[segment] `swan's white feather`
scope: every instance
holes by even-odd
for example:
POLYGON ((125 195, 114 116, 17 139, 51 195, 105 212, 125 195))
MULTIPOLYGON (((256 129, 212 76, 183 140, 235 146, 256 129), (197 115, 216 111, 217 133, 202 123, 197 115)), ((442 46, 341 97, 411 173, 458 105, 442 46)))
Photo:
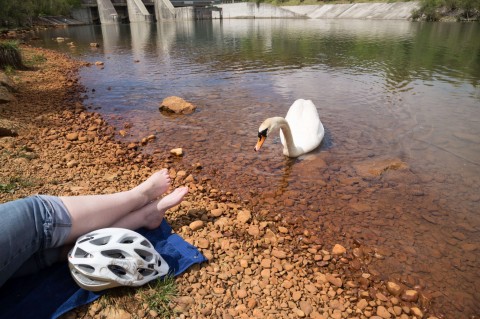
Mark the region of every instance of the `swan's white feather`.
MULTIPOLYGON (((319 146, 324 136, 324 128, 320 120, 317 109, 311 100, 297 99, 292 105, 288 111, 285 118, 289 125, 295 146, 301 149, 303 153, 307 153, 313 150, 319 146)), ((282 132, 280 131, 281 142, 285 146, 286 142, 282 132)))

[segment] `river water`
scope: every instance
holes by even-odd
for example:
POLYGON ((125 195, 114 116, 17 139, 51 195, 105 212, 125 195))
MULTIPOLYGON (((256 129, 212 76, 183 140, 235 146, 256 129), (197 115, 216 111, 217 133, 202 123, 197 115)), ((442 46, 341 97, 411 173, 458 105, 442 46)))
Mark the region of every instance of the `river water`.
POLYGON ((415 23, 404 21, 253 19, 75 27, 45 31, 39 34, 38 45, 66 52, 85 61, 104 61, 104 67, 87 67, 81 70, 81 81, 87 88, 85 104, 102 115, 119 130, 129 123, 124 141, 138 141, 152 133, 158 138, 142 149, 159 157, 167 157, 171 148, 183 147, 184 157, 178 161, 185 165, 200 163, 204 167, 199 174, 224 191, 230 191, 257 211, 265 210, 284 219, 301 236, 306 228, 314 242, 327 244, 359 242, 374 248, 382 258, 364 270, 378 275, 385 280, 398 280, 423 291, 432 298, 432 306, 448 318, 468 318, 480 312, 480 25, 455 23, 415 23), (297 159, 284 158, 279 137, 270 137, 260 152, 254 153, 258 127, 266 117, 285 115, 290 105, 298 98, 310 99, 315 103, 326 131, 325 139, 319 149, 297 159), (159 103, 168 96, 179 96, 199 107, 195 113, 187 116, 169 116, 158 112, 159 103), (62 42, 53 41, 56 36, 69 38, 62 42), (90 47, 91 42, 100 43, 98 48, 90 47))

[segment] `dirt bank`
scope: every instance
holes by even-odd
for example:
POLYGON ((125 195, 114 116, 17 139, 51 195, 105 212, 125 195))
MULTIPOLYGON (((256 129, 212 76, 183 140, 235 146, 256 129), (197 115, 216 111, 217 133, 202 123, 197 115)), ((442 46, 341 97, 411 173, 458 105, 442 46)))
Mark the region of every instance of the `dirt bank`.
MULTIPOLYGON (((99 114, 85 108, 81 100, 84 90, 77 82, 77 71, 86 64, 72 60, 67 56, 46 50, 24 47, 25 59, 42 61, 35 70, 17 71, 12 77, 16 89, 14 101, 0 105, 0 125, 8 126, 17 136, 0 137, 0 203, 36 193, 59 195, 95 194, 125 190, 137 184, 159 168, 168 167, 174 186, 189 185, 190 191, 184 202, 167 214, 167 219, 177 233, 198 247, 210 261, 198 267, 194 267, 176 279, 179 295, 172 307, 180 318, 375 318, 435 318, 429 306, 429 298, 413 287, 406 287, 400 282, 382 282, 379 274, 368 272, 367 266, 382 255, 358 243, 352 246, 339 242, 317 245, 312 243, 308 229, 300 236, 290 235, 290 228, 280 215, 271 218, 266 210, 254 215, 253 208, 237 200, 235 195, 217 188, 207 179, 197 179, 202 163, 189 167, 183 167, 182 161, 166 153, 154 158, 141 152, 142 142, 126 145, 114 139, 115 128, 108 125, 99 114)), ((66 314, 64 318, 114 318, 150 318, 158 315, 146 307, 138 294, 123 296, 130 301, 117 303, 118 313, 107 315, 102 304, 98 302, 66 314)))

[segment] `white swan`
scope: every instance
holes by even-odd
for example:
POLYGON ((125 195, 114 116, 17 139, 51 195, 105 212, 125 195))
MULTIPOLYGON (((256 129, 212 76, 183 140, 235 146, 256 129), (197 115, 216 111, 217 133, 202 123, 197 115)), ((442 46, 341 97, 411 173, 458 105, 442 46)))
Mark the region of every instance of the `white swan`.
POLYGON ((255 147, 255 151, 259 150, 269 135, 275 133, 280 130, 280 136, 283 147, 283 154, 289 157, 297 157, 313 150, 319 146, 324 136, 324 128, 321 122, 316 108, 311 100, 298 99, 291 106, 285 118, 281 117, 274 117, 268 118, 259 126, 258 141, 255 147))

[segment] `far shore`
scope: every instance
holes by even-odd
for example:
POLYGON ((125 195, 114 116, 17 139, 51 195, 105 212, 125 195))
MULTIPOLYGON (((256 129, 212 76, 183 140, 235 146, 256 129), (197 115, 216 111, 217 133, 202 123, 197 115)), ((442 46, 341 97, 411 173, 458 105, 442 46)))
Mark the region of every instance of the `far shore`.
MULTIPOLYGON (((377 2, 356 2, 334 3, 305 2, 298 4, 287 2, 282 5, 273 5, 268 3, 242 2, 225 3, 213 5, 223 10, 222 19, 287 19, 291 18, 304 19, 349 19, 372 20, 395 20, 424 21, 427 17, 421 11, 422 3, 418 1, 393 2, 385 1, 377 2)), ((10 27, 0 26, 0 38, 15 39, 28 38, 28 33, 35 28, 54 27, 60 27, 90 24, 68 17, 57 16, 50 24, 47 19, 41 21, 37 20, 33 25, 26 27, 10 27), (64 20, 66 24, 58 24, 64 20)), ((472 10, 472 14, 467 18, 463 17, 464 9, 458 7, 454 9, 440 8, 435 9, 438 22, 472 22, 480 20, 480 10, 472 10)), ((220 14, 216 11, 212 11, 212 19, 220 19, 220 14)))

